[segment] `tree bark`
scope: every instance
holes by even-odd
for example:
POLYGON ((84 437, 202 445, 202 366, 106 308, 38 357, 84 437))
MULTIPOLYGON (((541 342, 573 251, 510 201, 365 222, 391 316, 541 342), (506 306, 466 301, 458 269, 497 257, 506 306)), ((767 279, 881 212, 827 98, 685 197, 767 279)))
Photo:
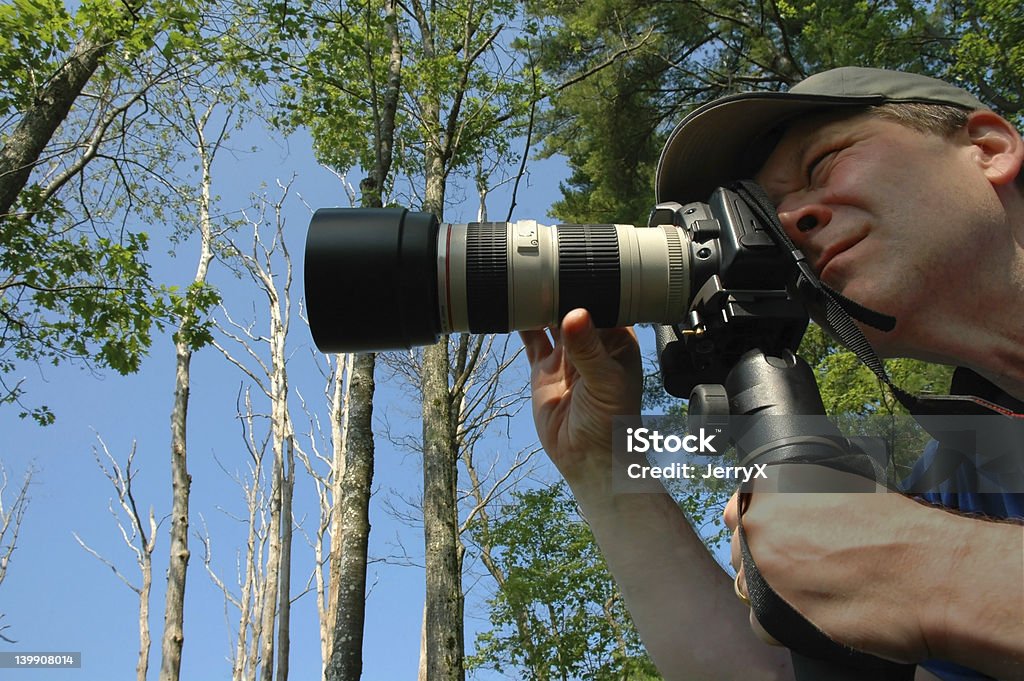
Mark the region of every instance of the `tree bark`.
MULTIPOLYGON (((335 530, 332 536, 332 561, 330 591, 333 633, 330 659, 324 672, 326 681, 358 681, 362 671, 362 648, 365 617, 365 597, 370 525, 369 510, 374 464, 374 445, 372 415, 376 356, 370 352, 353 356, 350 375, 344 458, 338 489, 335 530), (338 561, 337 570, 332 562, 338 561)), ((361 184, 363 207, 382 207, 383 191, 392 169, 396 116, 400 96, 403 50, 398 27, 396 2, 389 0, 385 2, 386 24, 390 43, 387 74, 379 97, 373 100, 376 115, 375 164, 361 184)), ((373 60, 369 51, 366 59, 373 60)))
POLYGON ((332 652, 324 677, 329 681, 353 681, 360 678, 362 665, 362 645, 364 624, 367 554, 370 526, 368 509, 372 483, 374 446, 372 427, 372 401, 375 388, 374 375, 376 356, 370 352, 354 356, 349 385, 349 407, 344 472, 339 503, 340 533, 331 539, 340 544, 337 584, 331 584, 331 597, 335 615, 332 652))
POLYGON ((463 601, 456 501, 457 457, 450 403, 448 342, 446 338, 424 350, 422 385, 423 399, 423 467, 424 483, 423 502, 426 580, 426 642, 427 678, 431 681, 462 681, 464 677, 463 601))
POLYGON ((8 216, 21 191, 26 185, 38 159, 105 56, 114 44, 100 35, 93 38, 85 37, 77 43, 66 61, 38 92, 31 105, 24 113, 0 151, 0 222, 8 216))
POLYGON ((294 446, 290 438, 285 442, 286 450, 284 477, 282 489, 282 500, 283 522, 281 536, 281 550, 278 619, 277 668, 276 681, 287 681, 289 672, 290 636, 290 614, 291 554, 293 534, 293 522, 292 503, 295 479, 294 473, 295 465, 294 446))
POLYGON ((169 559, 165 605, 164 629, 162 640, 161 681, 177 681, 179 677, 184 638, 183 625, 185 588, 189 555, 188 541, 189 519, 189 500, 191 479, 187 467, 187 417, 190 383, 190 364, 192 352, 187 343, 180 341, 176 343, 176 367, 174 400, 171 417, 171 459, 172 503, 169 559))

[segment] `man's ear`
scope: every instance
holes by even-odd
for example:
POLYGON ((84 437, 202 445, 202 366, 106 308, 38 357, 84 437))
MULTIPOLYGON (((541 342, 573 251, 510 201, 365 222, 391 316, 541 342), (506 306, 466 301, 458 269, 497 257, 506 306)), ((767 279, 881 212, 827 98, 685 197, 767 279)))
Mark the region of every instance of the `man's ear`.
POLYGON ((1024 143, 1020 135, 1012 125, 994 112, 983 110, 972 112, 969 116, 966 129, 970 141, 978 152, 976 157, 977 161, 989 180, 994 185, 1004 185, 1014 181, 1024 164, 1024 143))

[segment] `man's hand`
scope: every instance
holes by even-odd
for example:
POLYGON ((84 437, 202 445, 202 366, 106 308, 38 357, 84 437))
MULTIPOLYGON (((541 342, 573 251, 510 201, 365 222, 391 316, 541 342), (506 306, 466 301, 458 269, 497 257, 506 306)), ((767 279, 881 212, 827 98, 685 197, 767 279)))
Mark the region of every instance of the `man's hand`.
MULTIPOLYGON (((955 573, 967 566, 958 561, 957 548, 970 541, 971 521, 918 503, 897 494, 843 493, 762 493, 753 495, 743 514, 743 527, 753 556, 766 582, 782 597, 829 637, 857 649, 898 662, 919 662, 935 654, 935 632, 940 631, 949 612, 950 580, 978 579, 955 573)), ((732 531, 732 565, 741 567, 737 523, 738 500, 734 494, 725 511, 725 521, 732 531)), ((752 627, 764 641, 772 640, 752 618, 752 627)), ((745 594, 745 576, 741 573, 736 587, 745 594)), ((776 475, 784 466, 770 467, 776 475)))
POLYGON ((606 475, 611 463, 612 420, 614 416, 639 414, 642 389, 642 365, 638 343, 632 328, 596 329, 587 310, 577 309, 566 314, 559 329, 551 329, 553 341, 544 330, 525 331, 520 333, 530 363, 534 416, 541 443, 570 485, 597 473, 606 475))

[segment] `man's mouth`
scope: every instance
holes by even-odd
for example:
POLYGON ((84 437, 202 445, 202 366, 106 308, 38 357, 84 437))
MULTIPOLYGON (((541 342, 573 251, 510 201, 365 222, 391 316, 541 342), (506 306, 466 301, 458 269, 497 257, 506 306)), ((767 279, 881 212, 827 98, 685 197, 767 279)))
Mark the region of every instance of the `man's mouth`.
POLYGON ((862 240, 866 235, 861 234, 854 235, 836 242, 825 248, 822 252, 816 264, 816 270, 819 278, 823 278, 826 269, 831 262, 838 256, 851 248, 862 240))

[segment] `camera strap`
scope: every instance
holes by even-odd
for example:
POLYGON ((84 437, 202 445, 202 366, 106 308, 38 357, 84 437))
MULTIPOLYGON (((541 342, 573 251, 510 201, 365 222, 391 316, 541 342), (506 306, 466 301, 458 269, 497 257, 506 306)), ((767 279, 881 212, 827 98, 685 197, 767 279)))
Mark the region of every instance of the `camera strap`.
MULTIPOLYGON (((782 227, 774 205, 757 183, 746 179, 730 187, 741 198, 782 247, 790 253, 797 271, 796 294, 812 313, 813 317, 826 328, 888 387, 896 398, 940 444, 939 450, 917 485, 930 489, 951 478, 970 455, 969 443, 950 442, 943 417, 950 415, 998 415, 1024 421, 1024 403, 998 395, 1000 391, 979 376, 965 370, 958 370, 952 387, 971 394, 936 396, 916 396, 895 385, 887 374, 883 363, 855 322, 860 322, 882 331, 891 331, 895 326, 895 318, 869 309, 845 297, 820 280, 803 254, 782 227)), ((741 492, 739 499, 738 535, 747 587, 754 615, 765 630, 793 651, 793 660, 798 678, 839 680, 869 678, 896 680, 914 678, 914 666, 890 662, 840 644, 808 620, 770 586, 759 571, 749 548, 742 518, 751 494, 741 492)))
MULTIPOLYGON (((855 322, 858 321, 881 331, 891 331, 897 322, 894 317, 869 309, 842 295, 820 280, 803 253, 794 243, 782 226, 775 207, 760 185, 752 180, 742 180, 731 187, 747 204, 754 214, 793 258, 797 271, 796 292, 818 322, 822 324, 892 391, 897 400, 915 417, 933 417, 957 414, 969 415, 996 414, 1016 418, 1024 418, 1023 414, 976 395, 937 395, 919 396, 906 391, 893 383, 886 371, 883 363, 855 322)), ((923 428, 934 435, 929 428, 928 419, 918 418, 923 428)))
POLYGON ((746 585, 753 613, 764 630, 793 652, 793 663, 798 679, 841 681, 870 678, 880 681, 909 681, 914 677, 916 665, 898 663, 877 657, 845 645, 832 638, 807 619, 769 585, 760 572, 751 553, 742 521, 742 516, 750 499, 750 493, 740 493, 738 501, 738 533, 746 585))

